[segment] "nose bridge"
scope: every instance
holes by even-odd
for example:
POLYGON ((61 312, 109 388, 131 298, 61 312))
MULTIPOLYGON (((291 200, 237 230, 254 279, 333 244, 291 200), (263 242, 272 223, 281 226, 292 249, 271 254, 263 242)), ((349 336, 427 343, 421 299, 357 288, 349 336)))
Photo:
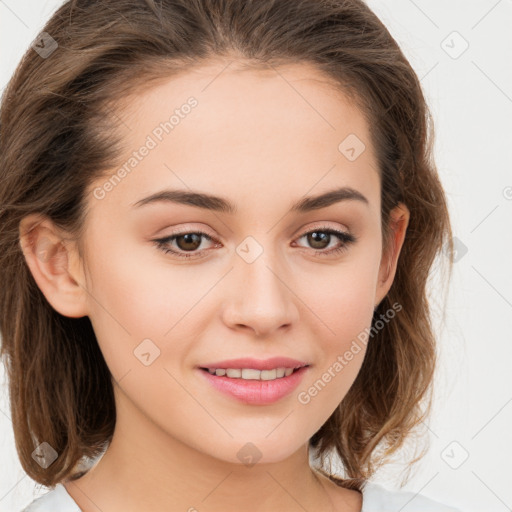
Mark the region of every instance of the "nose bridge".
POLYGON ((294 299, 294 294, 290 291, 286 268, 279 256, 280 252, 270 245, 271 236, 267 236, 263 242, 259 241, 252 237, 247 237, 236 249, 235 267, 232 277, 236 282, 235 291, 225 312, 225 321, 233 326, 245 326, 251 328, 260 334, 267 333, 284 325, 289 325, 296 320, 298 313, 294 299))

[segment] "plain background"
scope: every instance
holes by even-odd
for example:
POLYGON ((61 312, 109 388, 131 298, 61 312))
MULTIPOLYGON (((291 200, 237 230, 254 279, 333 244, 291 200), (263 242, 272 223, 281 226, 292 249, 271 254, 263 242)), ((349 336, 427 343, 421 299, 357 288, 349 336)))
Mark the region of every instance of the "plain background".
MULTIPOLYGON (((434 275, 431 295, 439 333, 440 365, 435 383, 436 397, 434 413, 425 429, 430 441, 430 451, 415 467, 405 488, 457 507, 464 512, 503 512, 512 508, 511 472, 508 467, 512 457, 512 388, 509 376, 512 358, 512 268, 510 255, 512 251, 512 33, 512 0, 385 0, 369 0, 369 5, 381 19, 401 46, 421 80, 434 116, 436 132, 435 154, 440 175, 448 197, 458 255, 446 308, 442 304, 441 277, 434 275)), ((0 0, 0 92, 5 86, 21 57, 61 1, 0 0)), ((0 512, 19 510, 35 497, 47 491, 29 478, 19 464, 15 450, 3 369, 0 374, 0 512)), ((382 470, 373 481, 397 489, 406 464, 397 463, 382 470)))

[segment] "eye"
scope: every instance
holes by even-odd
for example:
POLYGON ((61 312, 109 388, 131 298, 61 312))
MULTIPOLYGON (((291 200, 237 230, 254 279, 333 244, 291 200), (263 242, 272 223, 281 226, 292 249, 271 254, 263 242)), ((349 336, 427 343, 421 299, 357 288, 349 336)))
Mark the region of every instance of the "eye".
POLYGON ((335 254, 338 254, 347 250, 349 245, 355 242, 357 239, 353 234, 327 227, 319 227, 305 233, 298 239, 306 238, 307 242, 314 250, 314 254, 320 256, 327 256, 335 254), (328 250, 325 250, 333 240, 333 236, 339 240, 338 244, 328 250))
MULTIPOLYGON (((202 253, 208 249, 198 250, 201 246, 203 239, 220 244, 217 240, 202 231, 187 232, 176 233, 165 238, 153 240, 157 247, 167 254, 171 254, 181 258, 202 258, 202 253), (177 250, 170 247, 175 241, 177 250)), ((357 239, 354 235, 327 227, 321 227, 309 231, 300 236, 298 240, 306 238, 308 243, 312 246, 314 254, 320 256, 326 256, 340 253, 346 250, 350 244, 354 243, 357 239), (338 239, 338 244, 332 248, 325 250, 333 240, 338 239)))
POLYGON ((186 258, 194 258, 198 257, 197 249, 201 246, 202 238, 204 238, 212 242, 218 242, 204 232, 197 231, 195 232, 189 232, 177 233, 165 238, 153 240, 159 249, 168 254, 170 253, 179 257, 186 258), (178 250, 173 249, 168 246, 173 242, 176 242, 178 250), (190 254, 186 254, 186 252, 190 252, 195 251, 190 254))

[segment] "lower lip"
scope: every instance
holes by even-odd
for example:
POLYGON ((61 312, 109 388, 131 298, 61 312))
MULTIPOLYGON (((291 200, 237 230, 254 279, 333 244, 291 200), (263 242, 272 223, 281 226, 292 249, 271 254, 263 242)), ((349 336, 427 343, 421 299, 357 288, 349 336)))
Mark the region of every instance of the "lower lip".
POLYGON ((279 400, 292 392, 300 383, 308 367, 303 367, 288 376, 272 380, 250 380, 230 378, 225 376, 217 376, 199 368, 198 370, 216 389, 246 404, 259 405, 271 404, 279 400))

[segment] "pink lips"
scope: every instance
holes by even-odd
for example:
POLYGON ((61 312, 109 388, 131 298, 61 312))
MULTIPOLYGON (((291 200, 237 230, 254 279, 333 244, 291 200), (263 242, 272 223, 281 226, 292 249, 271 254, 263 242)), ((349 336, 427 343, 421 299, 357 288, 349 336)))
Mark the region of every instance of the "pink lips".
POLYGON ((246 404, 259 405, 271 404, 291 393, 300 383, 304 375, 308 370, 307 363, 284 357, 276 357, 265 360, 258 360, 250 358, 235 359, 206 364, 199 367, 199 371, 214 388, 246 404), (246 380, 213 375, 203 368, 240 368, 251 368, 261 370, 271 370, 279 367, 298 368, 291 375, 273 380, 246 380))

